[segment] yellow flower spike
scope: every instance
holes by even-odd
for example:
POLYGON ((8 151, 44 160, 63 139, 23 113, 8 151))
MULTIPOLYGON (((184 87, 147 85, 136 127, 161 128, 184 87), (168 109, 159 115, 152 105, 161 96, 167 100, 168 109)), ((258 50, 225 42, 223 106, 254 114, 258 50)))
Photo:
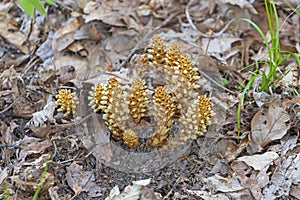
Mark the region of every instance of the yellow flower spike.
POLYGON ((196 103, 189 107, 185 115, 182 116, 179 120, 185 128, 180 131, 178 138, 179 136, 179 142, 182 144, 186 142, 187 140, 192 139, 196 139, 198 135, 203 135, 206 131, 206 127, 210 124, 210 120, 214 113, 212 109, 213 105, 208 97, 204 96, 200 96, 202 97, 199 97, 196 103))
POLYGON ((122 138, 124 142, 124 144, 131 148, 135 148, 139 145, 138 136, 133 130, 129 129, 125 131, 124 132, 122 136, 122 138))
MULTIPOLYGON (((109 97, 108 106, 104 109, 104 113, 103 118, 104 119, 107 126, 110 130, 114 139, 118 140, 122 139, 123 130, 127 129, 126 128, 126 123, 129 117, 129 107, 128 109, 129 102, 127 99, 127 94, 119 84, 114 85, 114 89, 109 91, 108 95, 109 97)), ((107 86, 108 90, 109 86, 107 86)))
POLYGON ((90 101, 89 106, 95 111, 93 112, 97 112, 100 110, 104 110, 108 107, 109 103, 109 100, 112 94, 114 89, 119 83, 117 79, 113 78, 112 78, 108 80, 108 84, 106 86, 102 84, 99 84, 93 87, 92 86, 92 91, 89 92, 89 96, 90 95, 88 98, 90 101))
POLYGON ((210 100, 211 99, 205 96, 201 96, 198 100, 196 105, 200 111, 199 116, 201 116, 198 120, 198 127, 199 131, 204 132, 206 131, 206 126, 210 125, 211 121, 210 120, 213 115, 214 117, 214 113, 212 109, 213 105, 210 100))
POLYGON ((167 53, 166 52, 167 62, 167 67, 171 67, 172 68, 178 66, 180 63, 179 62, 183 53, 180 48, 176 43, 172 43, 169 47, 167 53))
POLYGON ((95 111, 93 112, 98 112, 103 106, 103 105, 107 104, 107 102, 103 100, 107 98, 105 95, 105 89, 106 89, 104 85, 99 84, 93 87, 92 86, 92 91, 89 92, 90 96, 88 98, 90 101, 89 106, 95 111))
POLYGON ((74 115, 75 113, 76 108, 78 104, 78 99, 76 96, 76 94, 71 92, 71 90, 66 89, 63 89, 59 90, 57 95, 55 96, 57 100, 55 102, 57 106, 60 106, 60 108, 56 110, 59 112, 62 112, 67 116, 71 114, 74 115))
POLYGON ((144 116, 147 109, 148 102, 147 93, 147 88, 144 81, 140 79, 136 79, 132 81, 130 93, 129 104, 130 115, 133 119, 135 123, 137 123, 141 120, 139 119, 144 116))
POLYGON ((176 107, 174 99, 171 96, 165 89, 165 88, 160 86, 155 89, 155 92, 153 97, 154 103, 154 107, 155 111, 154 116, 157 123, 157 127, 154 133, 148 141, 148 145, 151 146, 158 146, 164 143, 169 134, 169 131, 173 121, 173 119, 175 112, 176 107))
POLYGON ((179 71, 182 76, 191 84, 194 84, 199 78, 199 74, 196 68, 193 67, 194 64, 187 55, 185 55, 181 57, 179 61, 179 71))
POLYGON ((140 63, 145 64, 147 65, 145 66, 150 66, 152 69, 157 70, 158 73, 162 73, 164 70, 164 66, 166 62, 166 46, 164 40, 158 35, 156 34, 152 36, 151 43, 147 46, 145 55, 141 57, 140 62, 140 63))

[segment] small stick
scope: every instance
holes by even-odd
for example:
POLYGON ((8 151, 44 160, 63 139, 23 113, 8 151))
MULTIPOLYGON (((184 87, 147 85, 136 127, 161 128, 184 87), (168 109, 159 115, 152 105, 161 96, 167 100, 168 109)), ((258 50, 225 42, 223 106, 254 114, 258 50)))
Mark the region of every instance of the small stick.
POLYGON ((229 25, 235 21, 235 19, 231 19, 224 27, 222 30, 214 34, 206 35, 208 34, 203 33, 197 29, 197 28, 193 22, 190 16, 189 11, 189 6, 192 4, 193 0, 191 0, 186 7, 185 12, 187 19, 192 28, 196 31, 197 31, 200 36, 207 38, 218 37, 222 34, 228 29, 229 25))

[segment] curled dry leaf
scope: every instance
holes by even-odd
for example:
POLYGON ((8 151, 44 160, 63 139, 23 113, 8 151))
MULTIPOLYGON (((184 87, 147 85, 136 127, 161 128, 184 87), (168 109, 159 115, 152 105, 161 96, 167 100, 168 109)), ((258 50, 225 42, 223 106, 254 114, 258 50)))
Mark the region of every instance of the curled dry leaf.
POLYGON ((51 127, 46 123, 48 122, 52 123, 56 121, 55 120, 53 117, 53 114, 56 107, 56 105, 53 101, 49 101, 45 106, 43 110, 33 113, 33 115, 29 122, 26 125, 26 127, 33 131, 35 135, 39 137, 43 137, 47 135, 49 132, 51 127))
POLYGON ((74 162, 68 167, 67 168, 67 172, 66 176, 68 184, 72 189, 74 191, 75 195, 76 196, 83 191, 89 192, 89 196, 92 197, 97 197, 102 196, 101 188, 100 187, 96 185, 94 175, 92 171, 84 171, 81 166, 74 162))
POLYGON ((271 103, 266 111, 262 108, 256 113, 251 122, 251 132, 252 140, 249 145, 250 149, 249 149, 252 153, 259 152, 267 145, 271 142, 275 140, 281 139, 287 132, 290 126, 289 122, 290 118, 288 114, 286 113, 284 109, 280 104, 279 99, 276 99, 271 103))
POLYGON ((26 136, 21 140, 21 150, 18 156, 18 160, 23 162, 24 160, 25 162, 26 157, 29 155, 37 154, 45 152, 45 150, 51 146, 52 146, 52 142, 51 144, 50 140, 43 140, 43 141, 34 137, 30 137, 26 136))
POLYGON ((110 195, 104 200, 120 200, 127 199, 136 200, 140 199, 140 196, 142 188, 150 183, 151 179, 144 179, 146 180, 133 181, 133 185, 131 186, 127 186, 124 190, 124 192, 120 193, 119 188, 120 187, 116 186, 111 190, 110 195))

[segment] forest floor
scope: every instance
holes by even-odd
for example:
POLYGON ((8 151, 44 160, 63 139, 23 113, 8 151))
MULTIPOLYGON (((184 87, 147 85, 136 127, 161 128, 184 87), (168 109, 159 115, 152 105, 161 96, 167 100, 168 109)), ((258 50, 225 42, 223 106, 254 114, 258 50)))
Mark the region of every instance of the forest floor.
MULTIPOLYGON (((276 66, 275 77, 281 77, 271 81, 265 91, 261 91, 262 73, 270 74, 270 59, 267 46, 257 30, 241 18, 250 19, 260 28, 270 43, 272 31, 269 25, 264 1, 229 1, 225 0, 203 1, 196 0, 186 1, 167 0, 129 1, 114 0, 110 1, 65 0, 58 1, 56 6, 45 5, 47 12, 46 17, 36 12, 35 18, 31 18, 21 10, 16 2, 3 0, 0 4, 0 162, 0 199, 32 199, 35 194, 41 199, 173 199, 300 199, 300 164, 299 137, 300 119, 299 77, 300 29, 300 14, 297 9, 297 1, 289 0, 275 3, 278 16, 280 49, 281 56, 290 55, 276 66), (147 50, 155 33, 163 39, 168 47, 173 41, 182 49, 181 53, 189 56, 201 76, 197 82, 200 86, 196 93, 208 95, 213 103, 213 116, 205 134, 187 142, 182 147, 165 152, 156 147, 150 148, 145 142, 159 122, 153 122, 153 116, 144 117, 135 128, 139 129, 140 145, 137 149, 129 149, 121 142, 110 137, 110 132, 103 121, 101 112, 95 113, 88 107, 88 92, 94 84, 107 82, 113 76, 125 86, 142 73, 137 61, 147 50), (60 112, 55 103, 59 89, 68 89, 78 96, 74 114, 67 116, 60 112), (243 92, 248 82, 252 83, 247 91, 243 92), (241 95, 245 95, 242 103, 241 95)), ((164 77, 156 72, 149 75, 151 87, 165 84, 164 77)), ((189 129, 174 119, 169 137, 176 137, 176 132, 189 129)))

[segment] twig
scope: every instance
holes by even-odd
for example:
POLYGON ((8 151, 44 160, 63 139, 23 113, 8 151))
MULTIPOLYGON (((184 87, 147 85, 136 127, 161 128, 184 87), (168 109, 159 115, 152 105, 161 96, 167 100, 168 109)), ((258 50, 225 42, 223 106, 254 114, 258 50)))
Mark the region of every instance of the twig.
POLYGON ((221 84, 216 81, 209 76, 205 73, 202 71, 201 70, 201 75, 202 75, 206 78, 212 82, 226 91, 234 95, 235 93, 232 91, 228 89, 221 84))
POLYGON ((20 144, 18 141, 17 143, 11 144, 0 144, 0 148, 3 147, 10 147, 17 148, 21 148, 20 144))
POLYGON ((13 103, 11 103, 8 107, 7 106, 4 110, 0 111, 0 115, 6 112, 15 104, 16 104, 17 101, 19 101, 20 98, 24 96, 25 93, 24 93, 18 97, 16 98, 18 99, 15 99, 13 103))
POLYGON ((281 30, 288 19, 291 15, 295 13, 300 6, 299 4, 289 15, 285 18, 282 24, 279 29, 280 32, 281 30))
POLYGON ((40 57, 39 59, 37 56, 31 59, 30 60, 26 65, 24 69, 22 70, 21 75, 22 73, 21 77, 23 78, 23 77, 27 72, 28 74, 28 72, 32 67, 36 66, 36 64, 40 61, 40 57))
POLYGON ((194 30, 197 31, 198 34, 203 37, 207 38, 218 37, 226 31, 231 24, 232 23, 236 20, 235 19, 231 19, 223 28, 223 29, 216 33, 208 35, 204 33, 200 32, 193 22, 190 16, 189 12, 189 8, 193 1, 194 0, 191 0, 186 7, 185 11, 186 17, 189 23, 194 30))
POLYGON ((55 141, 52 141, 52 143, 54 147, 54 152, 52 156, 51 160, 53 160, 57 153, 57 147, 55 141))

